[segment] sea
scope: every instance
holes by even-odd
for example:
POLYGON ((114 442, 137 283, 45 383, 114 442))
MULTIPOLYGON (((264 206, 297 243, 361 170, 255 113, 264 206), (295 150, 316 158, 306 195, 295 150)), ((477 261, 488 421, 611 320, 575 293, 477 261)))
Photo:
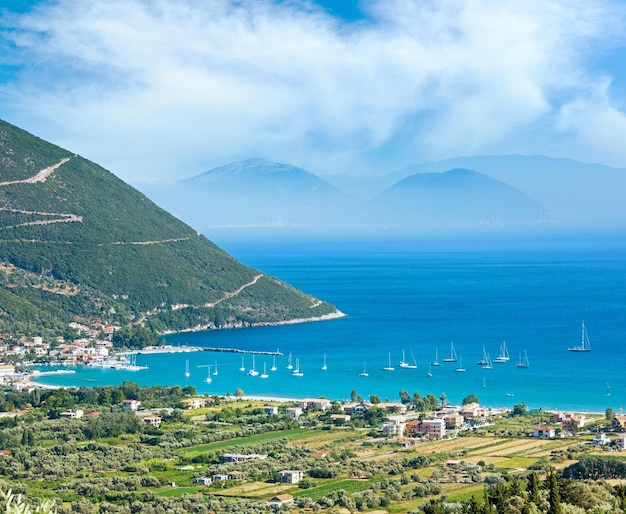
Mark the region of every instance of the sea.
POLYGON ((117 384, 128 380, 143 385, 194 385, 200 394, 227 395, 240 388, 247 397, 284 398, 322 397, 340 401, 349 399, 353 392, 367 400, 375 394, 383 401, 399 401, 399 391, 432 395, 458 405, 468 394, 476 394, 481 404, 497 408, 523 403, 530 409, 603 412, 609 407, 620 413, 626 404, 626 245, 624 237, 588 238, 481 240, 423 240, 418 238, 318 239, 244 237, 229 239, 212 238, 239 260, 334 305, 347 316, 328 321, 268 327, 172 334, 164 337, 164 343, 181 349, 187 346, 232 348, 254 352, 280 352, 279 357, 265 354, 200 351, 137 356, 137 364, 149 366, 146 371, 123 371, 76 367, 74 374, 40 377, 42 383, 73 387, 117 384), (510 358, 487 369, 477 364, 487 352, 492 362, 499 354, 504 341, 510 358), (567 349, 581 345, 583 321, 591 345, 590 352, 572 352, 567 349), (294 376, 287 367, 290 356, 294 368, 298 362, 301 376, 294 376), (453 345, 459 360, 445 364, 453 345), (254 363, 255 369, 269 378, 247 375, 254 363), (416 368, 399 367, 402 357, 416 368), (526 354, 529 367, 517 367, 526 354))

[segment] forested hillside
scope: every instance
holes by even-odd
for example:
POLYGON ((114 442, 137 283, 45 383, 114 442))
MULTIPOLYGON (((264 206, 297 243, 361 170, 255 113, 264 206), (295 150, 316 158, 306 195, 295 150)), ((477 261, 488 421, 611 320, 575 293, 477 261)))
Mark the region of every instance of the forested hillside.
POLYGON ((98 165, 35 137, 0 120, 0 332, 12 335, 39 335, 42 329, 58 332, 75 319, 98 320, 121 324, 142 324, 158 331, 183 330, 201 326, 211 327, 244 326, 257 323, 271 323, 300 318, 310 319, 334 313, 336 309, 258 271, 243 265, 185 224, 157 206, 143 195, 98 165))

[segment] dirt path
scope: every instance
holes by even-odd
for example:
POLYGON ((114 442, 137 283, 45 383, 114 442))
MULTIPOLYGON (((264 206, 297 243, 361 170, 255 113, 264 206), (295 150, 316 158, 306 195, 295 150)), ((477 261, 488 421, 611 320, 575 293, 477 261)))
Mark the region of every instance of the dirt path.
POLYGON ((34 176, 26 179, 13 181, 0 182, 0 186, 4 186, 21 183, 26 183, 31 184, 41 182, 45 182, 50 175, 57 169, 62 165, 69 161, 70 159, 69 157, 61 159, 62 160, 57 163, 51 166, 40 171, 34 176))
POLYGON ((204 307, 214 307, 220 303, 241 293, 244 289, 253 285, 262 277, 265 275, 261 274, 255 276, 253 280, 243 285, 235 291, 231 292, 225 292, 224 297, 214 302, 204 304, 204 307))

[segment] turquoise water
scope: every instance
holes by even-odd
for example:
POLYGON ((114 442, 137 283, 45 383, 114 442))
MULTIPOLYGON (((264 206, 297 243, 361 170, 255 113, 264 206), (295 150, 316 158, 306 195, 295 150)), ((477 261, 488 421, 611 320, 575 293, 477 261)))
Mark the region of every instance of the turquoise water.
MULTIPOLYGON (((77 374, 45 378, 46 383, 73 386, 115 384, 128 379, 144 385, 195 385, 200 393, 225 394, 241 387, 245 394, 286 397, 324 396, 339 400, 349 398, 352 388, 367 399, 371 393, 397 402, 399 390, 446 396, 454 404, 472 392, 487 406, 510 406, 523 401, 531 408, 602 411, 609 406, 618 411, 626 401, 626 245, 615 243, 576 242, 480 245, 382 241, 367 243, 310 243, 277 241, 221 244, 241 261, 336 305, 348 317, 332 321, 250 329, 170 335, 167 344, 239 348, 248 350, 284 352, 276 361, 278 370, 271 373, 272 357, 256 355, 256 369, 262 372, 265 363, 270 378, 251 377, 239 371, 243 360, 241 354, 205 352, 138 356, 137 364, 147 364, 150 370, 133 372, 77 368, 77 374), (492 359, 497 356, 501 341, 506 341, 511 360, 486 371, 476 364, 485 347, 492 359), (593 351, 586 353, 568 353, 567 348, 581 343, 581 321, 585 321, 593 351), (449 354, 452 341, 466 371, 455 373, 456 364, 442 363, 449 354), (293 377, 286 368, 288 352, 299 359, 303 377, 293 377), (412 352, 418 364, 418 369, 398 368, 403 349, 409 361, 412 352), (515 367, 520 353, 526 350, 531 365, 526 370, 515 367), (219 374, 206 383, 208 365, 217 363, 219 374), (426 376, 437 349, 441 366, 432 368, 432 377, 426 376), (395 371, 382 371, 390 355, 395 371), (191 376, 183 377, 187 358, 191 376), (321 371, 325 353, 328 369, 321 371), (370 376, 359 377, 365 366, 370 376)), ((252 367, 251 355, 244 356, 246 369, 252 367)))

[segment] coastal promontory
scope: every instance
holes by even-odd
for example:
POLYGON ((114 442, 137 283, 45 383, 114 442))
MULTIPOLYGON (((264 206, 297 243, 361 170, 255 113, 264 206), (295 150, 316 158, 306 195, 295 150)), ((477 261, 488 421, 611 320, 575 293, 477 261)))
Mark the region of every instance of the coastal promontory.
POLYGON ((120 326, 147 328, 159 332, 238 327, 322 319, 342 315, 334 306, 306 294, 258 270, 245 266, 206 238, 161 208, 110 172, 84 158, 40 139, 4 121, 0 121, 0 333, 9 337, 62 333, 70 322, 98 320, 120 326))

